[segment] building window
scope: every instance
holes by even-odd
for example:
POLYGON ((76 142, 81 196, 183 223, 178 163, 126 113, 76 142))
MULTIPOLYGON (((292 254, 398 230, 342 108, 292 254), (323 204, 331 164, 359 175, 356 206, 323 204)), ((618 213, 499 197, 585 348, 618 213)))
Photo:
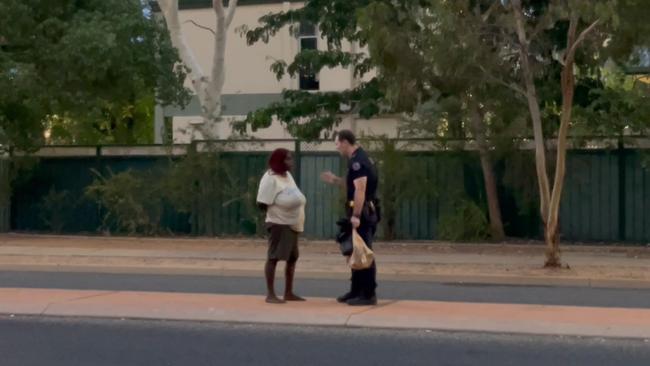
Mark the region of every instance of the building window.
MULTIPOLYGON (((317 50, 318 42, 317 34, 315 25, 308 23, 302 23, 300 26, 299 38, 300 51, 307 50, 317 50)), ((317 73, 307 70, 303 70, 299 76, 299 86, 300 90, 319 90, 320 86, 319 79, 317 73)))

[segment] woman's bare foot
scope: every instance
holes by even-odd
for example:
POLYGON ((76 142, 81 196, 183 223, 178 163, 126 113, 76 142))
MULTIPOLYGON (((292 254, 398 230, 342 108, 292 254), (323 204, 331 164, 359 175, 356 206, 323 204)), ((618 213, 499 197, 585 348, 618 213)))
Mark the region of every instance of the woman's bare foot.
POLYGON ((277 296, 273 295, 268 295, 265 300, 267 303, 276 304, 280 304, 285 303, 285 300, 279 299, 277 296))
POLYGON ((292 293, 290 294, 285 294, 284 299, 286 301, 305 301, 307 300, 303 298, 292 293))

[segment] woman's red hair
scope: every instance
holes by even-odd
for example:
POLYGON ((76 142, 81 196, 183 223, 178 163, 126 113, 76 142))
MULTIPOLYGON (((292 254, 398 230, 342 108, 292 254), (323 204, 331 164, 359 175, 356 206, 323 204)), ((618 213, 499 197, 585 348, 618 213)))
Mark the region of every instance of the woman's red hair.
POLYGON ((286 159, 290 154, 289 150, 283 148, 279 148, 274 150, 271 155, 269 159, 268 164, 269 168, 276 174, 281 175, 285 175, 289 168, 286 163, 286 159))

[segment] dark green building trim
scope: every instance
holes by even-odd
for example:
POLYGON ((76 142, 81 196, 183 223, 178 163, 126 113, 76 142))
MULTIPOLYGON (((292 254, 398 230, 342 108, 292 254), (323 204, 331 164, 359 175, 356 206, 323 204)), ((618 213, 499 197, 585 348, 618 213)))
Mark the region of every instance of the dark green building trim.
MULTIPOLYGON (((208 8, 212 6, 212 0, 179 0, 179 9, 189 9, 204 8, 208 8)), ((293 2, 299 2, 304 0, 243 0, 239 0, 238 6, 255 5, 272 4, 277 4, 282 3, 286 1, 293 2)))
MULTIPOLYGON (((179 0, 179 10, 211 8, 212 4, 212 0, 179 0)), ((301 2, 305 0, 239 0, 238 5, 239 6, 261 5, 268 4, 280 4, 286 1, 291 2, 301 2)), ((154 11, 159 11, 158 3, 155 1, 151 1, 151 6, 154 11)))
MULTIPOLYGON (((250 112, 266 107, 272 103, 277 102, 282 100, 282 94, 268 93, 270 94, 225 94, 222 96, 223 108, 223 115, 228 116, 239 116, 246 115, 250 112)), ((193 97, 189 104, 184 108, 180 108, 172 106, 163 107, 163 116, 196 116, 201 115, 201 108, 197 97, 193 97)))

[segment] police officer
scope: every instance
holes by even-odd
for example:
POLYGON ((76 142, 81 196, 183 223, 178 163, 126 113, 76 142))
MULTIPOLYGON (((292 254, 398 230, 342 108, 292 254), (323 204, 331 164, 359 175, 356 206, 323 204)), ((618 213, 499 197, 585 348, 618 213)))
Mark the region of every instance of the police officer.
MULTIPOLYGON (((375 165, 364 150, 358 145, 354 133, 348 130, 341 130, 336 137, 336 147, 340 154, 349 160, 347 175, 345 181, 341 178, 328 171, 321 174, 321 179, 327 183, 347 186, 347 200, 346 209, 351 223, 368 246, 371 248, 379 219, 378 208, 378 202, 376 194, 378 183, 377 171, 375 165)), ((374 261, 370 268, 359 270, 352 270, 350 291, 337 298, 338 302, 350 305, 373 305, 377 304, 376 291, 376 265, 374 261)))

